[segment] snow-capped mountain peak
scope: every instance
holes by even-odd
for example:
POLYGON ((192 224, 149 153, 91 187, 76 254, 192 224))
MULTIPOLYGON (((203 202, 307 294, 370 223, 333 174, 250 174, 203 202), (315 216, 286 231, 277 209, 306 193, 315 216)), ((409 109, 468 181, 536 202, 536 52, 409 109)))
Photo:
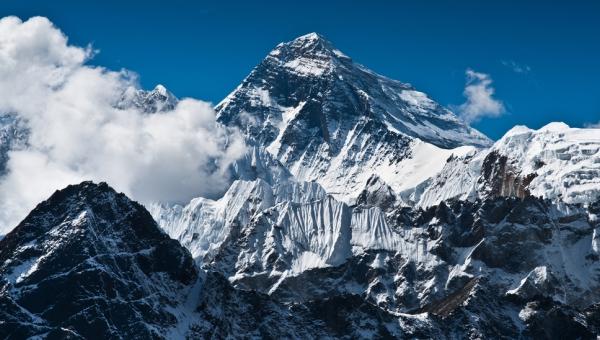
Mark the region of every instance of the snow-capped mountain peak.
POLYGON ((166 88, 164 85, 160 84, 156 85, 153 91, 161 95, 166 97, 167 96, 172 95, 166 88))
POLYGON ((319 34, 314 32, 299 37, 287 43, 281 43, 273 50, 268 54, 267 58, 274 58, 282 62, 287 68, 300 74, 311 75, 322 75, 331 70, 337 65, 344 61, 351 62, 350 58, 334 47, 332 43, 319 34))
POLYGON ((349 203, 362 191, 368 179, 375 175, 387 181, 394 176, 393 190, 404 191, 413 189, 442 167, 452 149, 463 146, 481 147, 490 145, 491 141, 485 136, 461 122, 453 113, 410 85, 381 76, 354 62, 319 34, 311 33, 277 46, 226 99, 216 106, 219 121, 226 125, 239 128, 245 135, 248 143, 263 148, 288 168, 297 179, 303 181, 317 181, 331 194, 349 203), (415 148, 432 151, 429 155, 417 155, 415 148), (431 157, 429 162, 419 162, 418 157, 431 157), (414 162, 427 166, 427 170, 416 168, 414 162), (401 169, 407 169, 414 175, 399 177, 407 174, 401 169), (419 173, 428 176, 413 176, 419 173))
POLYGON ((161 231, 148 212, 139 204, 116 192, 105 183, 84 182, 58 191, 47 200, 39 204, 16 228, 0 241, 0 338, 28 338, 38 334, 43 337, 72 338, 85 338, 138 337, 149 338, 166 337, 179 323, 186 292, 201 278, 188 251, 161 231))
POLYGON ((173 110, 177 104, 178 100, 177 97, 161 84, 157 84, 153 90, 148 91, 132 87, 126 89, 116 106, 123 109, 134 108, 146 113, 154 113, 173 110))
POLYGON ((360 119, 371 119, 381 122, 390 130, 407 136, 416 137, 439 146, 448 148, 463 145, 490 145, 490 140, 475 130, 470 128, 456 118, 454 114, 408 84, 384 77, 354 62, 319 34, 311 33, 288 42, 277 45, 243 82, 239 87, 217 106, 219 118, 223 123, 238 125, 253 139, 270 143, 276 138, 278 133, 294 121, 290 120, 283 125, 285 113, 304 103, 306 113, 299 118, 312 119, 312 126, 321 127, 318 135, 330 142, 345 138, 350 127, 360 119), (246 122, 252 126, 244 126, 246 122))

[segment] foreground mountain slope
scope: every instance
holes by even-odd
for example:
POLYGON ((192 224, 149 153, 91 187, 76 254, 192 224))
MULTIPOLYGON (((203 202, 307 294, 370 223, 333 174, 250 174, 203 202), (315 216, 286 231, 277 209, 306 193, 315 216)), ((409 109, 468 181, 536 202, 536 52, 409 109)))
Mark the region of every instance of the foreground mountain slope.
MULTIPOLYGON (((202 271, 196 266, 189 252, 161 231, 143 207, 105 185, 86 182, 57 192, 51 198, 37 206, 22 223, 0 241, 0 333, 5 339, 31 336, 85 338, 100 336, 110 338, 254 337, 451 338, 506 336, 531 338, 569 336, 594 338, 600 321, 599 202, 588 207, 560 206, 534 198, 499 198, 482 202, 456 202, 422 210, 390 208, 386 213, 368 202, 379 202, 365 194, 361 204, 352 208, 328 196, 295 203, 289 197, 268 209, 251 212, 245 223, 232 223, 202 271)), ((262 191, 250 190, 243 201, 258 202, 253 197, 266 197, 262 191)), ((263 181, 257 178, 250 189, 263 181)))
POLYGON ((8 339, 19 339, 39 336, 45 338, 194 338, 261 337, 265 338, 364 337, 395 338, 419 333, 428 334, 435 331, 427 317, 397 316, 351 295, 335 297, 335 313, 324 312, 323 306, 331 305, 329 299, 320 299, 306 303, 283 303, 263 293, 236 289, 218 272, 205 272, 198 269, 188 251, 161 231, 144 208, 106 185, 85 182, 58 191, 46 201, 39 204, 22 223, 0 241, 0 337, 8 339), (403 324, 412 325, 405 330, 403 324))
POLYGON ((3 338, 20 338, 43 334, 61 337, 109 338, 122 337, 136 337, 153 338, 161 336, 178 322, 176 315, 172 310, 182 303, 183 292, 196 284, 199 274, 188 251, 161 231, 143 207, 111 189, 107 185, 85 182, 57 192, 46 201, 39 204, 16 228, 0 241, 0 332, 3 338))

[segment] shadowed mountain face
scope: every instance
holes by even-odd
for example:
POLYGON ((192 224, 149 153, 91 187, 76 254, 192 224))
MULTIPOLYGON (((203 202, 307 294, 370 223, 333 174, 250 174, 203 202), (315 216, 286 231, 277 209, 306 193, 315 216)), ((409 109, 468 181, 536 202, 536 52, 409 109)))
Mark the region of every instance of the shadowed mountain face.
POLYGON ((58 191, 46 201, 41 203, 10 233, 0 243, 0 320, 0 332, 3 338, 20 338, 43 333, 53 334, 59 337, 78 336, 89 338, 136 337, 151 338, 159 335, 159 330, 174 326, 178 321, 170 310, 181 302, 180 290, 196 282, 199 274, 188 251, 161 231, 146 210, 140 205, 117 193, 107 185, 85 182, 58 191))

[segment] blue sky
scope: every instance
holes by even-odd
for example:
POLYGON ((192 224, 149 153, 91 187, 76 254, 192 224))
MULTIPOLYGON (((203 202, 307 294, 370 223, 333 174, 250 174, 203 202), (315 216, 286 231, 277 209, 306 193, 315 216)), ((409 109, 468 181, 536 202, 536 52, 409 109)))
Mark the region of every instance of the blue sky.
POLYGON ((24 19, 36 15, 46 16, 68 35, 72 43, 79 45, 91 44, 101 52, 90 62, 113 69, 127 68, 140 74, 142 86, 150 88, 160 82, 180 97, 188 96, 216 102, 226 96, 277 43, 313 31, 321 33, 356 61, 386 76, 410 83, 444 105, 459 105, 464 102, 465 71, 469 69, 490 75, 497 99, 503 102, 507 113, 497 118, 485 118, 473 125, 495 140, 516 123, 538 128, 551 121, 563 121, 574 127, 600 122, 600 1, 296 1, 165 1, 25 1, 4 0, 0 5, 0 16, 16 15, 24 19))

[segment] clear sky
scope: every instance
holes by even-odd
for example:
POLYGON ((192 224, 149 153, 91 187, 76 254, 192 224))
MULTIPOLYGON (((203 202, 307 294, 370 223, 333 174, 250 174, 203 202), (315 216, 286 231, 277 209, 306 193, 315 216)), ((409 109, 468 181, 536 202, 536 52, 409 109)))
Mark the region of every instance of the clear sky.
POLYGON ((151 88, 160 82, 180 97, 189 96, 217 103, 229 93, 276 44, 313 31, 321 33, 337 47, 356 61, 383 75, 412 84, 446 106, 464 103, 465 71, 469 68, 489 75, 493 81, 494 97, 504 103, 507 113, 497 118, 485 118, 472 125, 496 140, 513 125, 522 124, 537 128, 551 121, 563 121, 574 127, 600 122, 600 1, 323 1, 151 1, 39 1, 3 0, 0 4, 0 16, 16 15, 24 19, 36 15, 46 16, 70 37, 71 42, 78 45, 91 44, 101 52, 90 62, 113 69, 125 68, 137 72, 144 87, 151 88))

